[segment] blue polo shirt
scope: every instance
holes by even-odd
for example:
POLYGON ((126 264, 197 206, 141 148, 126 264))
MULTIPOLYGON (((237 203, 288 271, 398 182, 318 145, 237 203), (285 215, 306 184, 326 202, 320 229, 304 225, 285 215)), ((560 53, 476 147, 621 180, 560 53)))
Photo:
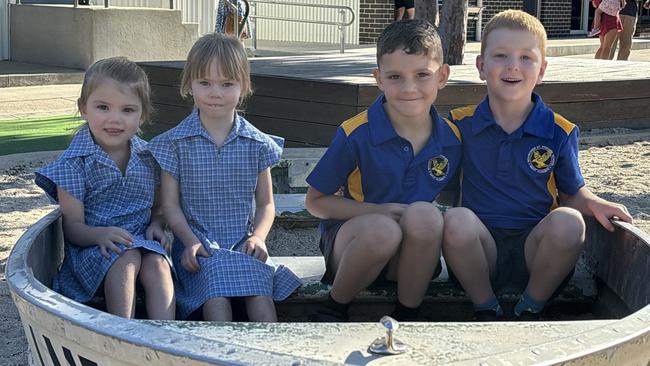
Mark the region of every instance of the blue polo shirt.
POLYGON ((532 94, 534 106, 521 127, 508 135, 496 122, 486 97, 479 105, 455 109, 450 112, 451 117, 461 131, 463 138, 463 151, 461 205, 471 209, 487 226, 510 229, 522 229, 535 225, 558 205, 557 196, 558 190, 568 195, 574 195, 584 184, 578 161, 578 148, 579 128, 547 107, 538 95, 532 94))
POLYGON ((384 97, 380 96, 367 110, 346 121, 338 128, 334 138, 329 147, 307 179, 310 186, 325 194, 335 194, 342 186, 345 197, 361 202, 382 203, 403 203, 408 204, 418 201, 432 202, 453 176, 460 164, 461 154, 461 143, 459 131, 450 121, 441 118, 433 106, 430 111, 433 123, 432 133, 424 147, 415 156, 410 142, 397 134, 383 107, 384 97))

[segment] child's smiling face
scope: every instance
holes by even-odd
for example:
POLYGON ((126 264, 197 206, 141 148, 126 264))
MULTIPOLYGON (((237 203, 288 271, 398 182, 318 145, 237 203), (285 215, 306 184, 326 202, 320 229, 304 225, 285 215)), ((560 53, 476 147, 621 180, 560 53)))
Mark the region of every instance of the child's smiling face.
POLYGON ((118 82, 107 77, 90 94, 85 104, 78 106, 82 117, 87 122, 95 142, 106 152, 128 147, 129 141, 137 132, 142 120, 142 104, 139 98, 129 86, 118 82))
POLYGON ((392 53, 384 54, 379 61, 379 67, 373 73, 379 89, 383 92, 386 98, 385 108, 391 119, 402 119, 421 118, 429 115, 430 108, 437 98, 437 92, 445 86, 449 75, 449 68, 446 64, 441 65, 426 55, 408 54, 400 49, 392 53))
POLYGON ((483 54, 477 57, 476 64, 481 80, 486 81, 489 95, 491 102, 509 103, 514 102, 529 103, 532 92, 536 85, 541 84, 547 64, 539 47, 537 38, 530 32, 522 30, 514 30, 503 28, 493 30, 484 41, 487 45, 483 54))

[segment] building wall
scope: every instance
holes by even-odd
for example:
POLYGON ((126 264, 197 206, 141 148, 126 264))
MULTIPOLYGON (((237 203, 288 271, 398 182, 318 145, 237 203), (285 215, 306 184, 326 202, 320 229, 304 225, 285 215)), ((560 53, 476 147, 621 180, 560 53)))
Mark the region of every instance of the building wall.
MULTIPOLYGON (((361 44, 370 44, 376 42, 377 37, 383 28, 391 22, 393 17, 393 0, 360 0, 359 24, 360 22, 359 40, 361 44)), ((571 8, 572 0, 541 0, 540 13, 540 20, 545 27, 549 37, 564 37, 570 35, 571 19, 571 8)), ((501 11, 509 9, 523 9, 523 0, 483 0, 483 5, 484 9, 482 14, 483 26, 496 14, 501 11)), ((467 40, 472 42, 475 38, 476 30, 475 21, 470 20, 468 23, 468 29, 467 40)), ((469 0, 470 6, 476 6, 476 0, 469 0)), ((441 7, 442 5, 442 0, 438 0, 441 7)))

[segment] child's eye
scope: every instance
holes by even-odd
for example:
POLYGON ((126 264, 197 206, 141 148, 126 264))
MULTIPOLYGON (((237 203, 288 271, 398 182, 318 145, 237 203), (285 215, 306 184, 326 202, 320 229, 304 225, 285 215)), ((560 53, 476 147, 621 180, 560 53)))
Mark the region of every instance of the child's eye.
POLYGON ((524 55, 520 58, 523 60, 528 61, 532 59, 531 57, 527 55, 524 55))
POLYGON ((399 75, 389 75, 386 77, 390 80, 398 80, 400 78, 399 75))
POLYGON ((422 72, 417 74, 418 78, 425 78, 431 75, 429 74, 431 73, 423 72, 422 72))
POLYGON ((97 107, 96 108, 100 110, 104 111, 108 110, 108 106, 104 105, 97 105, 97 107))
POLYGON ((208 86, 209 84, 208 82, 204 80, 200 80, 198 83, 200 84, 198 85, 204 86, 208 86))
POLYGON ((129 107, 126 108, 125 107, 123 111, 127 113, 131 113, 136 111, 134 110, 136 109, 129 107))
POLYGON ((495 54, 495 57, 498 58, 505 58, 506 56, 506 55, 502 53, 499 53, 495 54))
POLYGON ((230 87, 234 86, 234 83, 232 82, 227 82, 223 83, 223 86, 226 87, 230 87))

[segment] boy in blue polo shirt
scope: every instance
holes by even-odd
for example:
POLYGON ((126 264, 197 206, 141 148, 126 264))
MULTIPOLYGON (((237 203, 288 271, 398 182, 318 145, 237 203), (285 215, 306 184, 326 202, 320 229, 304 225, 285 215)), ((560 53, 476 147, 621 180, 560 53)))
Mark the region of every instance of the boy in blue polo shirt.
POLYGON ((358 293, 376 280, 397 281, 398 300, 393 316, 402 320, 416 319, 422 299, 438 265, 440 255, 443 223, 442 215, 432 202, 454 174, 460 163, 461 148, 458 130, 452 123, 440 117, 433 105, 439 90, 446 86, 450 68, 443 61, 441 42, 436 30, 430 23, 420 20, 403 20, 391 24, 380 35, 377 46, 377 68, 372 72, 382 94, 366 111, 344 122, 338 129, 328 149, 307 179, 310 186, 306 198, 306 206, 310 213, 322 219, 320 248, 326 260, 326 273, 321 281, 333 284, 328 299, 312 317, 313 321, 346 321, 348 305, 358 293))
POLYGON ((481 51, 476 63, 481 79, 487 82, 488 96, 479 105, 452 110, 451 115, 463 138, 463 155, 461 189, 462 207, 446 211, 443 244, 443 252, 447 263, 473 303, 476 320, 494 320, 504 315, 494 292, 505 286, 516 286, 524 291, 513 312, 518 319, 535 319, 549 299, 570 277, 585 240, 585 225, 582 214, 594 216, 607 230, 614 230, 609 218, 616 217, 625 221, 632 221, 624 206, 598 198, 585 187, 578 161, 578 128, 548 108, 533 90, 542 80, 547 64, 545 57, 546 34, 541 22, 525 12, 509 10, 498 14, 485 26, 481 51))

